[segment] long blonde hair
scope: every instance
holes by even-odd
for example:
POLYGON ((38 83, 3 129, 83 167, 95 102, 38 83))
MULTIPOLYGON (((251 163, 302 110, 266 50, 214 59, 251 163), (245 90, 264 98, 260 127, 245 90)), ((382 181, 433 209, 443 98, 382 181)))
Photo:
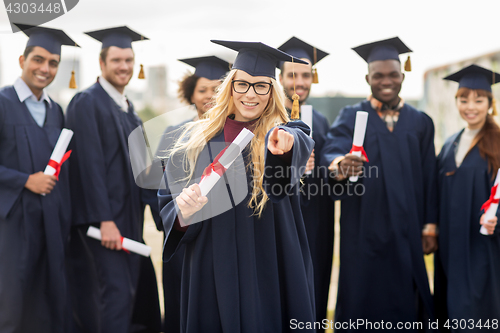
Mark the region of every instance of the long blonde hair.
MULTIPOLYGON (((197 159, 207 142, 209 141, 223 130, 226 120, 229 115, 234 114, 234 106, 232 96, 232 81, 238 69, 232 69, 223 82, 219 87, 215 99, 215 105, 203 115, 200 120, 186 124, 182 133, 170 152, 170 156, 177 153, 183 153, 184 157, 183 166, 188 175, 186 179, 191 179, 193 175, 197 159)), ((253 208, 254 214, 260 217, 267 201, 268 197, 263 188, 263 184, 265 151, 265 137, 268 131, 279 124, 286 123, 290 121, 289 117, 285 108, 285 100, 283 91, 278 86, 276 80, 271 78, 272 88, 270 93, 271 95, 267 105, 262 114, 255 124, 254 132, 254 137, 251 141, 250 148, 251 164, 247 167, 251 168, 254 186, 252 190, 252 196, 248 203, 248 207, 253 208)))

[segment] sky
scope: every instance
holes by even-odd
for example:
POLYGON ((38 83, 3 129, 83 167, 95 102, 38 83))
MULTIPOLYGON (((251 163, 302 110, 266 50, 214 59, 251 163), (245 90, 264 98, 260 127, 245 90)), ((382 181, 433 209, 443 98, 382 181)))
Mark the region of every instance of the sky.
MULTIPOLYGON (((226 0, 222 1, 190 0, 182 1, 162 0, 80 0, 74 9, 42 26, 64 29, 82 48, 63 47, 63 57, 79 57, 85 69, 80 80, 80 90, 91 85, 99 74, 98 57, 101 44, 81 32, 122 25, 126 25, 148 37, 150 41, 133 43, 136 56, 136 74, 142 62, 145 67, 165 64, 168 68, 168 94, 175 96, 176 82, 191 68, 175 59, 215 54, 228 60, 234 59, 236 53, 210 42, 210 39, 258 41, 277 47, 293 36, 297 37, 329 53, 317 66, 320 83, 312 87, 311 95, 318 96, 340 94, 347 96, 364 96, 370 92, 364 77, 367 71, 367 64, 350 48, 366 43, 397 36, 414 51, 411 55, 412 72, 407 73, 401 94, 405 98, 422 98, 424 72, 430 69, 483 54, 500 50, 500 30, 495 23, 500 10, 500 0, 477 0, 473 2, 444 0, 340 0, 319 0, 298 1, 264 0, 244 1, 226 0)), ((0 2, 0 81, 4 85, 11 84, 20 74, 18 58, 24 49, 27 39, 22 33, 11 33, 5 8, 0 2)), ((133 78, 130 85, 139 90, 145 87, 145 83, 133 78)), ((405 54, 400 61, 407 60, 405 54)))

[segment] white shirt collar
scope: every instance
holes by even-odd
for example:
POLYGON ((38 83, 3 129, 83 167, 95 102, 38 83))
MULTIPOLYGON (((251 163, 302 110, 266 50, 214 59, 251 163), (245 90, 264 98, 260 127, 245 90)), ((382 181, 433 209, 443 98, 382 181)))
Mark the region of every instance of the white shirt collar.
POLYGON ((116 88, 101 76, 99 76, 99 83, 105 91, 115 102, 124 112, 128 112, 128 103, 126 98, 124 94, 120 93, 116 88))
MULTIPOLYGON (((30 98, 35 101, 39 101, 38 99, 33 93, 29 87, 24 81, 23 79, 19 77, 15 82, 13 86, 17 94, 20 101, 20 102, 24 102, 26 99, 30 98)), ((45 90, 42 90, 42 95, 40 101, 44 100, 48 102, 49 106, 51 106, 51 101, 48 95, 45 90)))

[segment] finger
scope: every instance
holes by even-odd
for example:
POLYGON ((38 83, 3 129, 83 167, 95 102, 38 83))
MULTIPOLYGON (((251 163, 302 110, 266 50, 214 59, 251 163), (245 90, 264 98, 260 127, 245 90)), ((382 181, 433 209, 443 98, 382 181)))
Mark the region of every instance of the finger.
POLYGON ((194 183, 196 184, 192 184, 189 188, 196 193, 197 196, 200 197, 202 196, 201 190, 198 184, 194 183))
POLYGON ((192 205, 196 205, 197 203, 198 196, 195 191, 192 190, 188 188, 184 188, 186 189, 183 189, 183 194, 181 195, 184 200, 188 203, 192 205))
POLYGON ((178 197, 180 201, 179 207, 180 205, 181 209, 183 209, 185 210, 195 206, 197 205, 197 202, 193 201, 191 198, 182 195, 178 197))

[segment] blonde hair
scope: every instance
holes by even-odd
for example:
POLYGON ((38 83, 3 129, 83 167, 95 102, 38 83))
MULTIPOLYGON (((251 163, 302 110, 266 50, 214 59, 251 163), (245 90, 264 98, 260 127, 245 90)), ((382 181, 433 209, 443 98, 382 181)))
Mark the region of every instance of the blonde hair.
MULTIPOLYGON (((171 156, 178 153, 184 153, 183 164, 188 180, 192 178, 198 156, 209 141, 223 130, 227 117, 235 112, 232 96, 232 81, 238 70, 233 69, 218 88, 215 99, 215 105, 203 115, 200 120, 186 124, 181 134, 169 154, 171 156)), ((268 197, 263 188, 265 150, 265 137, 268 131, 279 124, 290 122, 284 103, 285 99, 283 91, 278 86, 276 80, 271 78, 272 86, 268 103, 262 114, 254 125, 254 137, 251 141, 250 148, 251 163, 247 167, 251 168, 253 180, 252 196, 247 205, 254 210, 254 214, 260 217, 265 207, 268 197)))

